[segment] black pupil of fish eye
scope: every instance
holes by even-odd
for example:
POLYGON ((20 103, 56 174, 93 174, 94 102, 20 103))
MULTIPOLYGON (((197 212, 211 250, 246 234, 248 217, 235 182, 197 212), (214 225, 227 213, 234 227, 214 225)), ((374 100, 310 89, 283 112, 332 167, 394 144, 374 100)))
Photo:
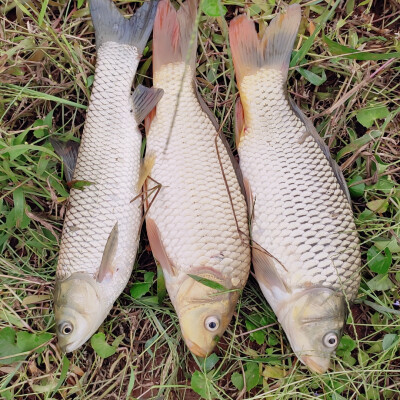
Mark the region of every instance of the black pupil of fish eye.
POLYGON ((72 332, 72 328, 69 326, 65 326, 63 330, 64 335, 65 334, 68 334, 72 332))
POLYGON ((212 321, 213 322, 209 322, 209 328, 211 329, 215 329, 217 325, 216 322, 212 321))
POLYGON ((329 344, 334 345, 336 343, 336 339, 333 337, 331 337, 328 341, 329 344))

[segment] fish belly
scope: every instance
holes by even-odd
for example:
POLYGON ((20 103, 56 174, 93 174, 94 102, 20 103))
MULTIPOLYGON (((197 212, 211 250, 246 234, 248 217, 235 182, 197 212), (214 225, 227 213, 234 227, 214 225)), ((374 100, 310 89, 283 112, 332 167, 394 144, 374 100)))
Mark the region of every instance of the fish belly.
POLYGON ((253 203, 251 230, 252 239, 279 260, 275 264, 280 274, 291 288, 325 287, 344 292, 351 300, 357 293, 359 282, 360 257, 359 242, 351 208, 339 184, 327 159, 314 139, 307 133, 304 125, 291 109, 284 90, 286 83, 280 71, 271 69, 261 69, 255 74, 244 77, 240 87, 242 100, 246 113, 246 129, 238 147, 241 169, 251 188, 253 203))
POLYGON ((118 223, 118 247, 116 256, 117 264, 112 287, 107 289, 111 304, 128 281, 136 254, 138 243, 138 235, 141 216, 140 200, 132 201, 138 194, 136 186, 139 179, 141 136, 135 120, 130 92, 132 83, 138 63, 138 56, 136 47, 108 42, 99 48, 94 83, 73 180, 91 182, 81 190, 71 188, 70 202, 64 223, 57 272, 57 279, 64 279, 76 272, 82 272, 96 276, 98 272, 107 240, 113 227, 118 223))
POLYGON ((155 156, 155 163, 150 177, 161 184, 161 189, 149 209, 147 218, 152 218, 159 229, 167 254, 180 276, 174 280, 176 288, 169 281, 169 291, 172 301, 176 290, 187 275, 200 267, 210 267, 225 279, 229 279, 233 286, 243 287, 247 279, 250 263, 250 252, 248 242, 248 228, 246 204, 227 150, 217 135, 216 129, 199 104, 193 84, 193 73, 188 66, 184 74, 185 64, 180 62, 165 65, 155 74, 153 86, 164 89, 164 95, 158 104, 156 114, 147 137, 147 145, 146 156, 155 156))

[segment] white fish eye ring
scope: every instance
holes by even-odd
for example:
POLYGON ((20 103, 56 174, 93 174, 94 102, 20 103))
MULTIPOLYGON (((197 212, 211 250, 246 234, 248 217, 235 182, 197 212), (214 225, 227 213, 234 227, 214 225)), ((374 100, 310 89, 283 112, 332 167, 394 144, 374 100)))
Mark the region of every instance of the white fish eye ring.
POLYGON ((216 331, 219 327, 220 323, 218 318, 215 316, 210 316, 205 319, 205 327, 208 331, 212 332, 216 331))
POLYGON ((337 346, 338 342, 338 337, 335 333, 331 332, 329 332, 324 336, 323 341, 324 346, 325 346, 328 348, 333 348, 337 346))
POLYGON ((65 322, 59 325, 59 332, 64 335, 68 335, 72 333, 73 331, 73 326, 69 322, 65 322))

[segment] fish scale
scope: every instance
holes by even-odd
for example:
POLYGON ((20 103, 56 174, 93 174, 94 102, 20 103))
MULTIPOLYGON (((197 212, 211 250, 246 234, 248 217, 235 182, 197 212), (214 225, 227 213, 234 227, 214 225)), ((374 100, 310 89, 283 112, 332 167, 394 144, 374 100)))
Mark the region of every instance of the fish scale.
POLYGON ((241 170, 249 183, 255 200, 252 223, 252 239, 275 257, 281 263, 276 263, 276 267, 290 287, 324 286, 345 292, 349 299, 353 299, 357 293, 360 279, 358 273, 360 266, 359 242, 350 205, 333 172, 331 165, 316 142, 311 135, 305 135, 306 127, 293 111, 285 97, 284 82, 281 71, 270 69, 261 69, 255 74, 244 77, 240 85, 241 97, 246 114, 246 130, 238 146, 241 170))
POLYGON ((93 183, 82 190, 71 188, 69 207, 64 222, 57 273, 58 279, 65 279, 75 272, 84 272, 95 276, 98 272, 107 240, 114 225, 118 222, 119 243, 116 257, 119 262, 113 286, 104 284, 104 290, 108 292, 106 299, 110 306, 126 284, 130 276, 138 244, 138 232, 141 218, 140 199, 132 201, 139 193, 136 187, 139 178, 141 135, 132 111, 133 106, 130 94, 131 86, 139 59, 137 49, 133 46, 108 42, 101 46, 99 50, 94 84, 79 153, 73 177, 77 181, 87 181, 93 183))
POLYGON ((154 75, 154 86, 163 88, 165 93, 157 106, 157 112, 147 136, 147 156, 155 155, 156 160, 150 176, 163 186, 148 211, 147 218, 154 219, 161 233, 161 237, 169 257, 178 271, 180 276, 175 283, 178 287, 182 280, 187 278, 187 273, 193 273, 193 268, 204 266, 211 267, 225 276, 231 277, 232 286, 244 285, 247 278, 250 253, 246 244, 248 228, 246 210, 244 201, 230 157, 224 145, 218 136, 219 161, 214 140, 217 133, 209 118, 200 106, 192 81, 193 73, 188 66, 185 74, 185 63, 177 63, 164 66, 154 75), (232 198, 232 205, 230 202, 220 163, 223 169, 232 198), (236 225, 233 210, 238 221, 239 229, 244 235, 243 241, 236 225), (183 84, 175 84, 185 75, 183 84), (178 108, 176 102, 180 92, 178 108), (173 118, 174 124, 170 135, 173 118))

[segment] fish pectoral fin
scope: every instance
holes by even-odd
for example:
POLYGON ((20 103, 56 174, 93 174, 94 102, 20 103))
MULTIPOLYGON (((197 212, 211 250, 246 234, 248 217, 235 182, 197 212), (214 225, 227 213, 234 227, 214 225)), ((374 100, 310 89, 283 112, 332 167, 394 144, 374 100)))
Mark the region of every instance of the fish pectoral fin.
POLYGON ((140 191, 146 180, 148 176, 150 176, 153 167, 155 163, 155 155, 146 155, 142 164, 141 165, 139 173, 139 177, 137 187, 137 191, 140 191))
POLYGON ((300 142, 304 142, 306 136, 310 135, 316 142, 321 149, 328 161, 334 173, 336 178, 348 201, 350 205, 352 204, 349 190, 346 181, 340 168, 336 162, 332 157, 329 149, 321 137, 318 133, 312 122, 306 116, 291 97, 288 95, 289 102, 295 115, 302 121, 306 129, 306 130, 303 136, 300 140, 300 142))
POLYGON ((50 142, 52 145, 56 154, 61 157, 62 160, 65 167, 64 174, 65 172, 65 177, 67 182, 71 182, 73 177, 80 145, 80 144, 72 140, 65 142, 59 140, 51 137, 50 142))
POLYGON ((136 123, 140 124, 146 117, 154 108, 161 98, 165 92, 161 89, 153 88, 148 88, 142 85, 138 85, 132 94, 132 98, 136 123))
POLYGON ((156 259, 164 270, 165 270, 171 275, 176 276, 177 274, 176 270, 168 257, 167 253, 161 239, 161 236, 158 228, 155 222, 152 218, 146 218, 146 226, 147 234, 153 254, 156 259))
POLYGON ((118 246, 118 221, 116 223, 111 231, 106 243, 104 250, 102 259, 96 280, 100 283, 104 281, 108 281, 112 279, 116 269, 116 262, 115 258, 118 246))
POLYGON ((291 292, 284 281, 280 276, 275 266, 275 262, 274 258, 258 245, 253 243, 252 254, 252 260, 257 280, 270 290, 274 287, 276 287, 282 291, 287 293, 291 292))
POLYGON ((239 96, 235 104, 235 119, 234 117, 235 124, 234 128, 235 134, 235 140, 236 148, 238 148, 242 137, 245 133, 245 122, 244 109, 240 98, 239 96))

